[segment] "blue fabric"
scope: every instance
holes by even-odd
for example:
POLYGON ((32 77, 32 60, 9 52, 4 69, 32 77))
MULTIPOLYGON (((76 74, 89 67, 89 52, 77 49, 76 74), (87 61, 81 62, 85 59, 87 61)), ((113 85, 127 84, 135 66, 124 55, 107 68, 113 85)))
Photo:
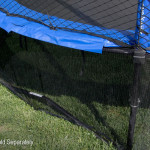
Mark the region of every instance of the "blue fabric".
POLYGON ((60 30, 54 31, 56 30, 50 30, 49 27, 47 27, 38 23, 30 21, 28 21, 25 19, 17 17, 6 16, 6 14, 1 12, 0 13, 0 27, 4 29, 8 32, 12 31, 22 35, 43 41, 51 43, 58 45, 64 46, 81 50, 83 50, 98 53, 102 53, 102 50, 104 43, 105 40, 101 38, 96 37, 87 35, 86 34, 82 34, 66 31, 60 30))
POLYGON ((2 1, 4 0, 0 0, 0 6, 6 10, 8 10, 9 13, 18 14, 35 19, 36 20, 42 21, 43 23, 48 25, 52 24, 54 27, 58 27, 62 28, 67 26, 67 28, 74 29, 79 30, 77 31, 84 30, 91 33, 102 35, 106 36, 106 37, 119 40, 129 45, 133 45, 135 43, 134 38, 134 31, 124 31, 112 29, 105 29, 107 30, 102 29, 99 27, 94 26, 86 24, 74 22, 72 21, 66 20, 53 16, 44 15, 38 12, 32 10, 21 5, 17 2, 14 0, 8 0, 4 2, 2 1), (15 9, 15 13, 14 11, 15 9))
POLYGON ((144 33, 142 34, 141 32, 141 36, 144 37, 140 39, 140 43, 144 43, 142 44, 146 47, 150 47, 150 1, 149 0, 145 0, 144 3, 144 7, 142 20, 143 24, 142 25, 142 29, 148 33, 148 35, 144 35, 144 33))
MULTIPOLYGON (((50 28, 38 23, 30 21, 28 21, 25 19, 17 17, 8 16, 7 17, 5 13, 0 12, 0 27, 4 29, 8 32, 13 31, 22 35, 51 43, 58 45, 64 46, 77 49, 82 50, 99 53, 102 53, 102 50, 103 46, 108 47, 118 47, 118 45, 114 44, 114 43, 96 36, 92 36, 85 34, 58 29, 56 30, 50 30, 50 28)), ((132 35, 135 35, 135 31, 119 31, 112 29, 102 30, 101 28, 90 25, 79 23, 75 23, 72 21, 65 20, 54 16, 48 16, 29 9, 21 5, 14 0, 7 0, 4 4, 3 0, 0 0, 0 6, 1 8, 5 8, 10 13, 14 13, 14 9, 15 10, 15 14, 26 15, 24 16, 28 17, 41 21, 45 24, 50 25, 50 22, 55 28, 55 26, 64 27, 67 25, 71 24, 70 29, 74 28, 77 30, 85 30, 89 32, 107 36, 107 37, 115 39, 118 39, 125 43, 129 45, 133 45, 135 42, 134 36, 132 35)), ((143 39, 141 38, 141 43, 143 39)), ((146 44, 149 45, 150 43, 146 44)))

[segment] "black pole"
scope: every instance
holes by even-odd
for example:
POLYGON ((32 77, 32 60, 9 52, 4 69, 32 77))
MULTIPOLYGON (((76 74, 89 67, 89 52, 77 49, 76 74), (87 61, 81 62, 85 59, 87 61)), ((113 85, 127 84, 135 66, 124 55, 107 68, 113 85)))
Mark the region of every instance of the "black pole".
POLYGON ((103 52, 118 53, 119 54, 133 54, 134 52, 134 48, 133 47, 129 48, 125 48, 113 47, 104 47, 103 50, 103 52))
POLYGON ((86 62, 85 58, 85 54, 83 50, 81 50, 81 53, 83 62, 82 67, 80 72, 80 76, 82 76, 84 72, 85 68, 85 64, 86 62))
POLYGON ((137 50, 135 50, 134 55, 134 74, 133 89, 131 97, 130 106, 131 107, 130 114, 129 126, 128 133, 127 146, 127 150, 132 150, 133 146, 133 142, 135 126, 136 122, 136 116, 140 101, 139 96, 139 91, 140 79, 142 64, 144 64, 145 60, 145 51, 141 49, 137 50))
POLYGON ((137 95, 139 94, 138 91, 140 76, 141 64, 136 64, 135 62, 134 67, 134 76, 133 91, 133 95, 131 99, 130 110, 130 117, 129 126, 128 135, 127 146, 127 150, 132 150, 133 144, 134 128, 135 130, 136 116, 137 112, 139 103, 140 101, 138 99, 139 96, 137 95))
MULTIPOLYGON (((24 47, 23 46, 23 36, 21 35, 20 34, 19 39, 20 46, 23 50, 24 47)), ((28 38, 24 37, 25 48, 27 52, 28 51, 27 40, 27 39, 28 38)))
POLYGON ((24 36, 25 46, 26 51, 28 51, 27 38, 25 37, 24 36))
POLYGON ((22 36, 23 35, 19 35, 19 39, 20 47, 23 49, 22 36))

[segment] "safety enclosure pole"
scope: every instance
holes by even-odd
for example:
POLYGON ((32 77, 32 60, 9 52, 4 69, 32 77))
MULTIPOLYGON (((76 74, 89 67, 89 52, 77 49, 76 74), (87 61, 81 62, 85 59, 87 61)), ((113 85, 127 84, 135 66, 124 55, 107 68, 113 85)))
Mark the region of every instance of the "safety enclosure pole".
POLYGON ((144 64, 145 60, 145 56, 146 52, 144 50, 140 49, 136 50, 135 50, 133 58, 134 60, 134 71, 133 88, 132 93, 130 101, 130 116, 128 132, 127 145, 127 150, 132 150, 133 146, 133 142, 135 126, 136 122, 136 116, 140 101, 139 96, 139 90, 140 80, 142 64, 144 64))

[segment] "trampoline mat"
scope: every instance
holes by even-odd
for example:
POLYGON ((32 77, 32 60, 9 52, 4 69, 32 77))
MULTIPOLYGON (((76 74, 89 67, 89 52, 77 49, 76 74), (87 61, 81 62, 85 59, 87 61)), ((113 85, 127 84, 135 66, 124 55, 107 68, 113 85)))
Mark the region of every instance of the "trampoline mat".
MULTIPOLYGON (((8 16, 17 16, 20 18, 24 18, 30 21, 39 22, 37 23, 43 24, 49 27, 53 30, 72 31, 75 33, 82 33, 102 38, 111 42, 118 46, 125 47, 133 47, 137 45, 137 44, 144 48, 149 47, 149 35, 148 37, 149 31, 149 1, 147 0, 139 2, 138 0, 104 0, 43 0, 37 0, 39 1, 33 0, 28 1, 26 0, 0 0, 0 10, 4 12, 8 16)), ((22 25, 20 20, 20 24, 16 23, 20 26, 22 25)))
POLYGON ((135 30, 137 17, 138 4, 138 0, 112 0, 68 0, 37 0, 29 0, 31 1, 25 0, 15 0, 19 3, 26 7, 46 15, 55 16, 63 19, 81 23, 93 25, 95 26, 108 28, 112 29, 131 30, 135 30))

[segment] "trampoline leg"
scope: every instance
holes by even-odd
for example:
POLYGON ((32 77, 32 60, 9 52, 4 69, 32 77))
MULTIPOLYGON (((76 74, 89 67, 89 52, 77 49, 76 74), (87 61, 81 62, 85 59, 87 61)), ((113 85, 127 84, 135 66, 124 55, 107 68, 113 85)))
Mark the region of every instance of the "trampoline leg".
POLYGON ((82 76, 84 72, 85 68, 85 64, 86 62, 85 58, 85 54, 83 50, 81 50, 81 53, 83 62, 82 67, 80 72, 80 76, 82 76))
POLYGON ((129 126, 128 133, 127 146, 127 150, 132 150, 133 144, 134 128, 135 130, 136 116, 137 112, 139 103, 140 102, 138 98, 138 94, 139 94, 138 90, 139 84, 140 74, 141 64, 135 64, 134 69, 134 78, 133 91, 133 95, 132 95, 130 107, 131 107, 130 110, 130 117, 129 126))
POLYGON ((138 108, 140 102, 139 97, 139 92, 140 76, 141 72, 142 64, 144 64, 145 60, 145 51, 141 50, 136 50, 134 56, 134 75, 133 88, 130 104, 131 109, 130 112, 130 116, 128 132, 127 146, 127 150, 132 150, 133 146, 134 131, 136 122, 136 116, 138 108))
POLYGON ((23 49, 22 36, 21 34, 19 37, 20 48, 21 47, 23 49))
MULTIPOLYGON (((23 36, 21 34, 19 38, 20 46, 23 50, 23 36)), ((26 36, 25 38, 24 36, 25 47, 26 51, 28 51, 27 40, 26 36)))
POLYGON ((24 36, 25 46, 26 51, 28 51, 27 38, 25 37, 24 36))

